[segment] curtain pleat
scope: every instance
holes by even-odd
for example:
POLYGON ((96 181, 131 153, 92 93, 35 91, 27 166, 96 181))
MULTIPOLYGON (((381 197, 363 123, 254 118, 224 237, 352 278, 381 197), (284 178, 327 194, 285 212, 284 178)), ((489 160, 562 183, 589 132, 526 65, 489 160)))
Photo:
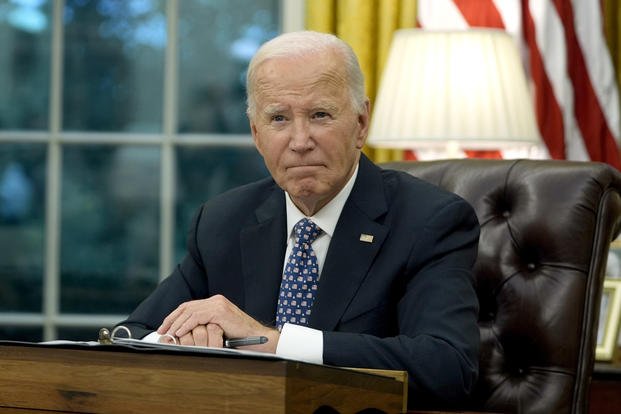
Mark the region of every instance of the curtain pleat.
POLYGON ((306 29, 326 33, 335 33, 336 29, 336 0, 306 0, 306 14, 305 19, 306 29))
POLYGON ((339 0, 337 3, 337 13, 336 34, 351 46, 358 57, 363 72, 365 76, 365 87, 368 95, 372 99, 374 95, 375 89, 376 48, 377 38, 376 32, 377 28, 377 0, 339 0))

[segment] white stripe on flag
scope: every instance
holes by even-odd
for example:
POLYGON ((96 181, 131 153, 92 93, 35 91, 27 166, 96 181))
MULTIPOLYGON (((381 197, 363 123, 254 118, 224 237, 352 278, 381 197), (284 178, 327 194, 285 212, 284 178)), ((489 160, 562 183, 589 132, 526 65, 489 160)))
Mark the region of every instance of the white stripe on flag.
POLYGON ((511 34, 515 40, 523 42, 522 37, 521 10, 521 5, 520 0, 492 0, 495 6, 502 18, 505 30, 511 34))
POLYGON ((468 25, 466 21, 463 17, 460 11, 452 0, 419 0, 418 11, 418 18, 419 22, 423 28, 437 30, 452 30, 467 29, 468 25))
POLYGON ((589 157, 581 134, 577 126, 574 116, 574 110, 573 87, 568 75, 567 66, 567 49, 565 41, 563 25, 551 0, 529 0, 529 10, 535 25, 537 45, 543 60, 545 70, 550 81, 558 104, 563 114, 563 118, 565 149, 565 155, 567 159, 586 161, 589 157))
POLYGON ((608 127, 616 141, 619 142, 619 98, 612 61, 609 53, 603 30, 594 30, 594 28, 603 28, 603 25, 599 0, 572 0, 574 12, 576 34, 586 63, 590 81, 593 86, 603 113, 606 119, 608 127))

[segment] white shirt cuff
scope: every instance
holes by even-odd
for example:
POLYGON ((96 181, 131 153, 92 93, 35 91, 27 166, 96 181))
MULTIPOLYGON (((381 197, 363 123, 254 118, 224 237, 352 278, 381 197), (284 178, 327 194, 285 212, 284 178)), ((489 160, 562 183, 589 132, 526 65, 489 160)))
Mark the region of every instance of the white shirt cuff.
POLYGON ((321 364, 323 363, 323 335, 322 331, 302 326, 286 323, 282 328, 276 350, 276 355, 281 357, 295 359, 307 362, 321 364))
POLYGON ((142 342, 143 341, 151 343, 158 343, 161 336, 161 335, 156 332, 158 331, 154 331, 142 338, 142 342))

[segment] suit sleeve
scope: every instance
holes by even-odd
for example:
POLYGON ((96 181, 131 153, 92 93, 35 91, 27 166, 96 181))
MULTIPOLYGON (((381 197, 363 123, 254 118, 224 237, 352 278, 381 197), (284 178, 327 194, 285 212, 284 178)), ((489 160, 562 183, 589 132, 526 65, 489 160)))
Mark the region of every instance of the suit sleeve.
POLYGON ((194 216, 188 237, 188 252, 182 261, 168 277, 161 282, 158 286, 130 315, 127 319, 119 324, 125 326, 130 329, 133 338, 142 338, 159 327, 165 317, 181 304, 187 301, 206 297, 208 292, 207 279, 197 246, 196 233, 203 210, 203 207, 194 216))
POLYGON ((465 201, 453 198, 451 202, 440 209, 431 217, 421 234, 414 243, 405 269, 407 282, 404 291, 397 304, 398 332, 395 336, 382 338, 366 334, 343 332, 324 332, 324 363, 341 366, 407 370, 410 380, 410 401, 419 406, 460 404, 472 392, 478 373, 479 330, 477 325, 478 313, 478 302, 474 288, 472 267, 476 258, 479 230, 477 219, 472 209, 465 201))

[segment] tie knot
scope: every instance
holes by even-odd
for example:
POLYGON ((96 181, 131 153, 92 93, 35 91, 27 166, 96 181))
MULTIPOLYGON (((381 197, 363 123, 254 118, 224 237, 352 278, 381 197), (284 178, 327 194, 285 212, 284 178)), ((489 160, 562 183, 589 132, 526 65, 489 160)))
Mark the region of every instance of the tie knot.
POLYGON ((294 227, 294 230, 297 240, 309 243, 310 244, 317 238, 321 232, 321 229, 312 221, 306 218, 299 220, 294 227))

